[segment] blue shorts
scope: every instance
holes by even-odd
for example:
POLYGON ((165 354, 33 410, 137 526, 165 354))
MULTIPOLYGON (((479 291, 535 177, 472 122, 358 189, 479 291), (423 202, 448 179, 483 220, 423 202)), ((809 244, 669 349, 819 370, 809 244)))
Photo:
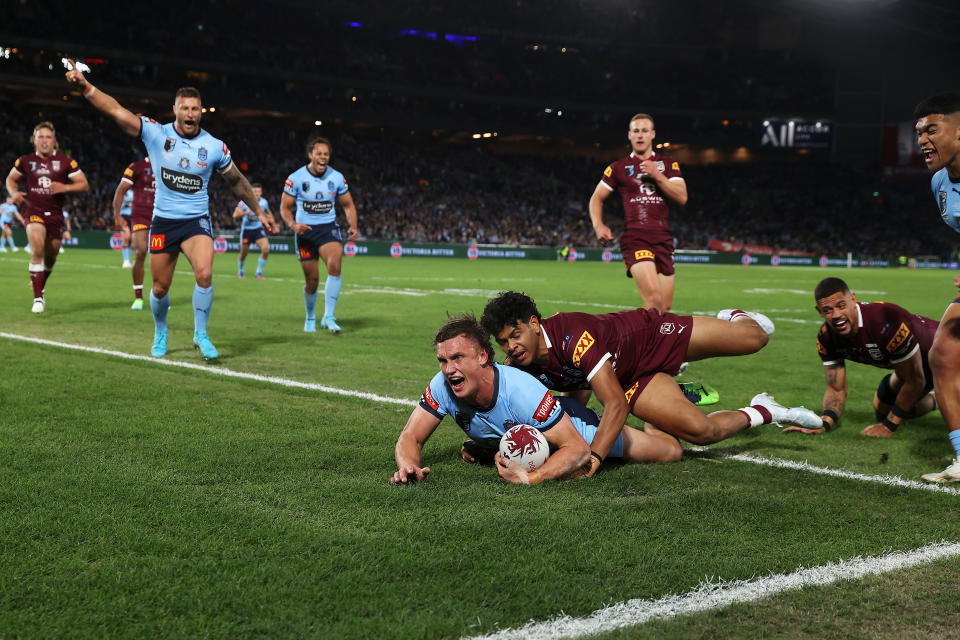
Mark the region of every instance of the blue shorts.
POLYGON ((122 219, 127 223, 128 229, 132 229, 132 225, 131 216, 130 214, 121 214, 122 219))
MULTIPOLYGON (((569 397, 562 396, 557 399, 561 406, 570 418, 577 430, 587 442, 591 445, 601 419, 595 412, 569 397)), ((621 432, 608 453, 607 458, 623 458, 623 436, 621 432)))
POLYGON ((319 259, 319 248, 325 244, 333 242, 342 243, 342 236, 339 225, 335 222, 314 226, 305 233, 295 235, 295 242, 298 255, 301 262, 319 259))
POLYGON ((212 226, 209 214, 198 217, 186 219, 171 219, 155 216, 152 221, 149 233, 149 250, 150 254, 179 252, 182 242, 198 235, 206 235, 212 239, 212 226))
POLYGON ((242 234, 241 239, 241 244, 255 244, 259 239, 267 237, 265 230, 262 228, 250 229, 245 229, 242 234))

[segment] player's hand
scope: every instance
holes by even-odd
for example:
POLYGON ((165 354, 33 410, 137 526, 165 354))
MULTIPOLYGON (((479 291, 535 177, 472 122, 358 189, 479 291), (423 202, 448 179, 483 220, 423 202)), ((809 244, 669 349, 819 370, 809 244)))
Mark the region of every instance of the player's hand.
POLYGON ((861 431, 861 434, 866 436, 882 438, 888 438, 892 436, 894 432, 882 424, 879 423, 868 426, 861 431))
POLYGON ((347 235, 348 240, 355 241, 358 237, 358 232, 357 227, 353 226, 348 228, 347 235))
POLYGON ((399 468, 393 475, 391 479, 391 484, 407 484, 412 481, 424 481, 430 472, 430 467, 418 467, 413 465, 399 468))
POLYGON ((594 230, 598 240, 601 244, 605 244, 613 240, 613 234, 611 229, 606 225, 602 223, 595 226, 594 230))
POLYGON ((563 480, 571 480, 583 477, 591 477, 595 474, 602 462, 602 460, 598 455, 591 453, 589 460, 583 465, 565 475, 563 480))
POLYGON ((817 435, 822 434, 826 432, 826 428, 822 427, 814 429, 806 428, 798 426, 791 426, 781 430, 781 433, 793 432, 797 432, 809 435, 817 435))
POLYGON ((502 457, 499 451, 495 455, 494 460, 495 466, 501 479, 506 482, 513 484, 529 484, 527 473, 521 465, 502 457))
POLYGON ((477 462, 476 458, 472 455, 471 455, 466 446, 465 443, 461 448, 460 452, 463 462, 470 464, 476 464, 477 462))
POLYGON ((52 194, 58 194, 66 192, 68 185, 64 183, 58 182, 51 182, 49 189, 52 194))
POLYGON ((293 232, 297 234, 301 234, 312 229, 309 225, 302 223, 294 222, 290 227, 293 232))
POLYGON ((82 92, 86 90, 88 84, 82 72, 76 70, 76 65, 74 61, 68 58, 68 62, 74 67, 72 70, 68 70, 65 74, 66 80, 76 88, 82 92))
POLYGON ((19 207, 23 202, 26 196, 25 192, 18 191, 14 191, 11 195, 13 199, 13 203, 19 207))
POLYGON ((648 159, 641 162, 641 166, 642 172, 648 175, 653 179, 655 179, 662 174, 656 162, 650 159, 648 159))

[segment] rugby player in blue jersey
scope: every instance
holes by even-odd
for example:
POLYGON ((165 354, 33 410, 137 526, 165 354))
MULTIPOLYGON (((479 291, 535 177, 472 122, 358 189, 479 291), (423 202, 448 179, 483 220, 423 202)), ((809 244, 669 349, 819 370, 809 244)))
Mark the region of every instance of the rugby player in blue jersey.
POLYGON ((236 195, 252 209, 268 231, 276 232, 276 225, 263 212, 250 184, 234 163, 226 144, 200 128, 202 107, 199 91, 189 86, 177 90, 173 110, 175 122, 162 124, 150 118, 139 117, 119 104, 115 99, 93 86, 70 62, 71 70, 66 73, 67 80, 99 111, 114 119, 124 133, 139 138, 147 149, 156 177, 156 188, 149 240, 150 266, 153 282, 150 300, 155 322, 155 333, 150 355, 161 357, 167 354, 167 312, 170 305, 169 292, 179 254, 183 252, 192 266, 196 282, 193 299, 195 329, 193 343, 207 361, 218 358, 219 354, 207 335, 207 324, 214 295, 212 283, 212 267, 214 255, 211 218, 209 213, 208 182, 215 168, 227 180, 236 195))
MULTIPOLYGON (((944 222, 955 231, 960 232, 960 92, 954 91, 931 96, 916 106, 914 113, 919 148, 928 169, 933 172, 931 183, 932 192, 944 222)), ((955 458, 943 472, 922 475, 925 481, 943 483, 960 481, 960 295, 947 306, 938 326, 929 355, 929 363, 933 374, 935 393, 941 412, 949 430, 949 437, 955 452, 955 458)), ((960 274, 954 278, 954 285, 960 288, 960 274)))
MULTIPOLYGON (((233 213, 233 219, 241 219, 241 246, 238 261, 238 278, 245 279, 244 262, 250 250, 250 245, 255 243, 260 248, 260 255, 255 275, 257 279, 264 280, 263 271, 269 255, 269 243, 262 224, 257 216, 241 201, 237 205, 233 213)), ((269 203, 262 195, 262 185, 254 182, 253 189, 263 212, 272 220, 273 216, 269 209, 269 203)))
MULTIPOLYGON (((426 479, 431 469, 422 463, 422 448, 445 416, 450 415, 470 439, 461 448, 461 458, 471 464, 490 457, 503 481, 516 484, 534 484, 551 479, 561 479, 582 475, 591 458, 589 445, 601 420, 595 413, 570 398, 555 398, 539 380, 521 370, 496 363, 489 335, 472 315, 466 314, 449 319, 435 334, 434 344, 440 369, 428 385, 402 431, 395 446, 395 457, 398 469, 390 479, 395 485, 426 479), (518 464, 502 459, 498 451, 499 440, 508 429, 517 424, 528 424, 542 431, 553 452, 541 468, 529 473, 518 464)), ((625 462, 671 461, 680 460, 683 451, 676 439, 662 432, 648 433, 625 426, 616 439, 609 455, 625 462)))
POLYGON ((341 270, 343 251, 341 230, 336 221, 335 203, 340 205, 348 221, 347 240, 356 240, 358 236, 356 209, 343 174, 328 165, 332 150, 330 142, 321 136, 308 141, 305 152, 310 162, 293 173, 286 179, 280 207, 281 216, 295 234, 295 245, 305 278, 304 299, 306 315, 304 332, 316 332, 315 308, 319 281, 319 258, 324 261, 327 272, 324 313, 321 319, 321 326, 336 334, 341 331, 334 314, 342 283, 341 270))
POLYGON ((4 246, 4 242, 8 243, 10 248, 14 253, 20 250, 14 243, 11 226, 14 219, 18 220, 22 226, 26 226, 24 219, 19 212, 12 196, 7 196, 5 202, 0 205, 0 228, 2 228, 2 235, 0 235, 0 252, 6 252, 7 248, 4 246))
POLYGON ((123 259, 121 267, 125 269, 132 269, 133 265, 131 261, 132 251, 132 235, 131 208, 133 200, 133 192, 128 188, 121 191, 122 179, 115 192, 113 201, 114 217, 114 225, 119 228, 121 236, 121 250, 123 259))

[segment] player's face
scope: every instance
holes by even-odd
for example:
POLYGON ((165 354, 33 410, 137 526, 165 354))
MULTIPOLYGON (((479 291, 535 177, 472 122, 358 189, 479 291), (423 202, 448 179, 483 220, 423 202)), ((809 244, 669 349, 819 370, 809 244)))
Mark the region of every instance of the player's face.
POLYGON ((858 332, 858 317, 855 294, 851 292, 838 292, 827 297, 817 300, 816 309, 829 326, 831 330, 840 335, 847 335, 858 332))
POLYGON ((200 99, 195 97, 178 97, 174 106, 175 123, 178 130, 184 137, 192 137, 198 134, 200 129, 200 123, 202 112, 202 104, 200 99))
POLYGON ((259 199, 262 195, 262 188, 260 187, 253 187, 253 191, 255 195, 255 197, 259 199))
POLYGON ((308 155, 310 162, 310 167, 313 172, 319 174, 324 173, 330 158, 330 149, 328 145, 321 143, 317 143, 313 147, 308 155))
POLYGON ((641 118, 631 122, 628 131, 628 138, 635 154, 640 155, 645 155, 651 150, 653 141, 655 138, 655 132, 652 120, 641 118))
POLYGON ((56 140, 54 132, 48 128, 43 127, 36 130, 33 136, 33 143, 37 154, 41 156, 46 156, 51 155, 55 148, 56 140))
POLYGON ((437 357, 440 369, 454 394, 460 398, 472 398, 477 396, 481 393, 482 375, 483 369, 487 362, 487 353, 472 340, 461 335, 439 343, 436 348, 437 357))
POLYGON ((956 121, 960 121, 960 115, 956 114, 949 116, 942 114, 931 114, 918 120, 915 126, 918 138, 918 146, 928 169, 933 172, 938 171, 945 166, 953 164, 960 155, 960 127, 956 121))
POLYGON ((496 341, 503 351, 515 363, 522 366, 528 366, 534 363, 540 344, 540 332, 539 321, 534 317, 527 322, 520 321, 513 325, 505 325, 495 336, 496 341))

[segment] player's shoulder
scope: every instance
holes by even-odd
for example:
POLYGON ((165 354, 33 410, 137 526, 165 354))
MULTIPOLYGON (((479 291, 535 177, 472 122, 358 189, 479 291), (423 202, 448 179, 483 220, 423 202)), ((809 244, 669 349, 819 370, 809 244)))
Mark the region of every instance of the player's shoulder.
POLYGON ((931 185, 935 191, 946 183, 949 179, 948 173, 946 167, 944 167, 934 173, 931 177, 931 185))

